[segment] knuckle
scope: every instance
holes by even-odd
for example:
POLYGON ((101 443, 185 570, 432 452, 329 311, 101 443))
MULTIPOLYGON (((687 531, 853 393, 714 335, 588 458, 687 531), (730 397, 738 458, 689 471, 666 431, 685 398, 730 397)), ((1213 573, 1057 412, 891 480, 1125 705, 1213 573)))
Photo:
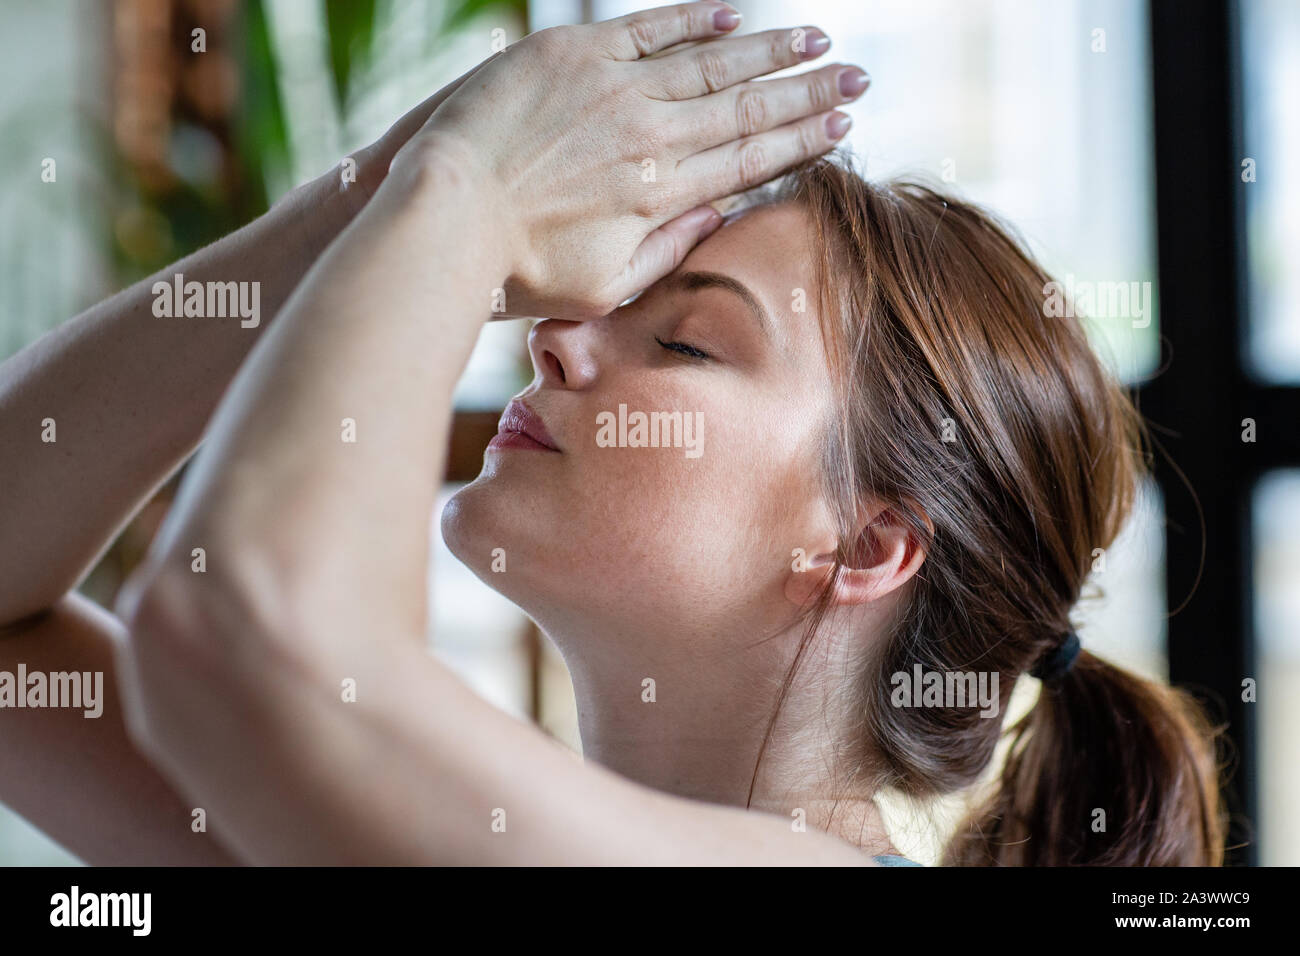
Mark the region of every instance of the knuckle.
POLYGON ((666 198, 662 191, 650 184, 643 184, 639 193, 633 203, 633 214, 640 218, 648 220, 658 220, 666 211, 666 198))
POLYGON ((763 144, 755 139, 741 144, 736 154, 736 169, 738 181, 746 188, 754 186, 762 182, 765 177, 765 172, 767 165, 767 151, 763 144))
POLYGON ((736 101, 737 125, 740 136, 749 136, 766 128, 768 109, 766 97, 757 90, 751 89, 741 92, 736 101))
POLYGON ((626 26, 630 39, 639 56, 645 56, 657 49, 661 30, 655 20, 649 17, 639 16, 630 20, 626 26))
POLYGON ((768 38, 768 56, 772 62, 783 65, 791 63, 794 59, 793 46, 793 41, 789 31, 779 30, 772 33, 768 38))
POLYGON ((816 113, 825 112, 834 106, 837 101, 835 94, 835 70, 822 72, 809 78, 807 82, 806 92, 810 111, 816 113))
POLYGON ((696 35, 698 31, 693 24, 693 17, 697 12, 693 6, 689 5, 678 6, 676 15, 677 21, 677 37, 682 40, 696 35))
POLYGON ((820 127, 816 120, 799 124, 795 128, 795 146, 800 157, 807 157, 817 154, 821 148, 820 139, 816 132, 820 127))
POLYGON ((708 93, 715 93, 727 87, 727 68, 725 58, 715 50, 704 50, 697 56, 696 63, 705 88, 708 93))

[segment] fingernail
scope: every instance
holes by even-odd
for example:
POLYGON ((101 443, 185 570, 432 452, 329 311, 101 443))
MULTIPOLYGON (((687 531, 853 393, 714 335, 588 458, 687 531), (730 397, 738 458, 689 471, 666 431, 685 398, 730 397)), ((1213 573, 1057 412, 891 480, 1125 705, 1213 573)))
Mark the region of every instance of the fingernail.
POLYGON ((810 59, 824 54, 829 48, 831 44, 830 38, 819 29, 815 28, 810 28, 805 31, 804 42, 804 48, 801 55, 801 59, 810 59))
POLYGON ((826 130, 828 138, 832 140, 836 140, 842 137, 850 127, 852 123, 850 116, 838 111, 834 111, 826 120, 826 130))
POLYGON ((725 8, 717 10, 713 17, 714 28, 719 31, 729 31, 735 28, 741 22, 741 14, 733 9, 725 8))
POLYGON ((866 72, 856 67, 852 67, 841 72, 838 76, 838 88, 841 95, 845 97, 855 97, 861 94, 870 84, 870 77, 866 72))

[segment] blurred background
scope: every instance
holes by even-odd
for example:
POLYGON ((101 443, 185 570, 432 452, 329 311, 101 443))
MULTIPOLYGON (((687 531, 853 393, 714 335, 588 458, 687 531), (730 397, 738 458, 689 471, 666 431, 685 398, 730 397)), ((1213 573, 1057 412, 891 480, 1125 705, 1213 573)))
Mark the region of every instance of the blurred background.
MULTIPOLYGON (((1098 353, 1135 389, 1196 496, 1171 467, 1161 467, 1076 615, 1085 646, 1141 672, 1195 688, 1231 724, 1235 864, 1300 865, 1300 762, 1294 735, 1300 727, 1300 406, 1300 183, 1281 172, 1300 148, 1300 5, 1290 0, 1176 3, 1154 0, 734 0, 746 31, 816 24, 834 40, 828 59, 859 63, 873 76, 847 139, 873 179, 900 173, 925 176, 997 210, 1015 223, 1050 271, 1075 283, 1150 282, 1154 312, 1147 324, 1131 314, 1097 316, 1089 325, 1098 353), (1259 420, 1259 451, 1239 439, 1243 417, 1259 420), (1258 704, 1240 700, 1246 677, 1258 679, 1258 704)), ((6 0, 0 17, 0 357, 8 356, 83 308, 253 219, 291 187, 315 177, 379 135, 400 114, 490 54, 495 36, 511 43, 534 28, 615 17, 653 3, 619 0, 6 0), (41 179, 48 158, 56 159, 56 182, 41 179)), ((580 750, 571 690, 563 663, 526 617, 449 556, 437 534, 432 522, 435 651, 488 699, 580 750)), ((502 406, 530 380, 525 322, 490 323, 457 390, 457 418, 442 501, 475 475, 502 406)), ((151 540, 176 487, 174 480, 145 508, 81 588, 107 604, 151 540)), ((929 807, 881 798, 900 850, 932 864, 964 797, 929 807)), ((74 858, 0 806, 0 864, 69 864, 74 858)), ((1013 707, 1025 706, 1037 689, 1025 682, 1013 707)))

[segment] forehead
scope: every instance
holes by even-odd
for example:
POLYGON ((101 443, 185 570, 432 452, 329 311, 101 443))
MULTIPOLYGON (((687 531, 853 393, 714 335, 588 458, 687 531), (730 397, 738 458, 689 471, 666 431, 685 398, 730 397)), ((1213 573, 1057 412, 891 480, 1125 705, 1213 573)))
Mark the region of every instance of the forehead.
POLYGON ((721 273, 737 280, 752 291, 772 319, 777 347, 789 356, 821 343, 817 315, 813 251, 814 227, 804 207, 788 202, 755 207, 728 216, 721 227, 691 251, 677 271, 682 272, 700 271, 721 273))
POLYGON ((797 287, 810 291, 813 280, 811 250, 813 234, 811 221, 803 208, 790 203, 761 206, 729 215, 715 233, 691 251, 681 266, 682 270, 710 270, 728 274, 749 286, 777 313, 788 311, 780 305, 791 300, 791 290, 797 287))

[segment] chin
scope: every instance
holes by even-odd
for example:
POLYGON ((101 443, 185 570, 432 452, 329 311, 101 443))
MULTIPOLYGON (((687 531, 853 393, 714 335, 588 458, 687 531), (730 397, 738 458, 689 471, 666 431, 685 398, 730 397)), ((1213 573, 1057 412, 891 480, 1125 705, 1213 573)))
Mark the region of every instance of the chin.
POLYGON ((539 519, 518 496, 502 494, 493 481, 481 476, 449 498, 440 518, 441 535, 450 552, 488 586, 528 611, 526 582, 529 566, 535 564, 535 555, 547 553, 541 543, 530 540, 539 519))
POLYGON ((451 553, 480 577, 495 586, 490 577, 491 553, 493 547, 504 547, 509 554, 509 543, 489 544, 490 530, 484 527, 485 519, 491 518, 491 508, 483 506, 476 481, 462 488, 451 497, 441 513, 440 528, 443 539, 451 553))
MULTIPOLYGON (((527 489, 502 485, 497 478, 481 476, 451 496, 440 517, 441 535, 452 555, 468 567, 482 582, 517 606, 544 627, 551 619, 556 605, 582 608, 589 613, 599 611, 592 603, 591 565, 567 546, 565 536, 550 535, 552 510, 545 509, 540 490, 534 486, 531 498, 527 489), (505 571, 494 570, 494 549, 504 553, 505 571)), ((608 572, 608 563, 602 562, 603 569, 608 572)))

